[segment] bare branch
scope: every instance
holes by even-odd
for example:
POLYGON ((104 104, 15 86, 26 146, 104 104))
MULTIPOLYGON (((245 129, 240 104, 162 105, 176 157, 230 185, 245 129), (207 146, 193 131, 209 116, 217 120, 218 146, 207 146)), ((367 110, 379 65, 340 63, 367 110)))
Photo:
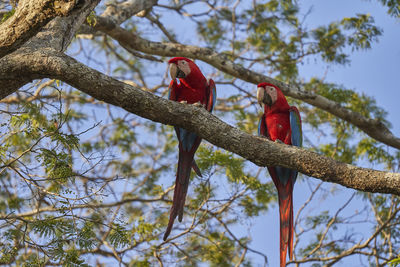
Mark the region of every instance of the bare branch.
POLYGON ((140 12, 145 11, 151 8, 157 4, 158 0, 130 0, 117 4, 109 3, 104 13, 100 16, 108 18, 115 22, 116 24, 120 24, 140 12))

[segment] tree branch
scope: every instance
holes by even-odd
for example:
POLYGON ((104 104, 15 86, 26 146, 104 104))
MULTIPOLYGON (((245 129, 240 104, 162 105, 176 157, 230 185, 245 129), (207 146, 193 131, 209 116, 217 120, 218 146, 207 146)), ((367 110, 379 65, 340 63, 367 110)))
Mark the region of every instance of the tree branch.
POLYGON ((29 39, 40 31, 41 27, 47 24, 49 21, 57 16, 68 16, 77 5, 77 1, 73 0, 53 1, 55 0, 20 0, 14 14, 8 19, 4 23, 0 24, 0 58, 14 51, 24 44, 29 39))
POLYGON ((255 72, 233 63, 226 55, 218 53, 211 49, 182 44, 153 42, 142 38, 124 29, 107 19, 99 17, 97 23, 94 28, 107 34, 119 42, 121 46, 127 49, 128 51, 133 49, 150 54, 164 56, 182 56, 201 60, 228 74, 250 83, 257 84, 263 82, 269 82, 278 86, 287 95, 305 102, 328 112, 354 125, 371 137, 387 145, 400 149, 400 138, 394 136, 388 128, 379 120, 366 118, 359 113, 350 110, 333 101, 309 91, 304 91, 299 88, 284 83, 261 74, 255 72))
POLYGON ((400 195, 400 174, 380 171, 358 167, 336 161, 332 159, 304 149, 272 142, 266 139, 248 134, 223 122, 218 118, 209 113, 204 109, 167 100, 114 79, 84 65, 72 58, 56 51, 37 51, 18 58, 12 57, 6 66, 0 66, 0 80, 4 78, 11 79, 19 77, 22 73, 32 78, 52 78, 61 80, 97 99, 113 105, 121 107, 127 111, 156 122, 177 126, 194 132, 211 143, 243 157, 260 166, 273 166, 278 165, 288 168, 295 169, 302 173, 322 180, 337 183, 355 189, 368 192, 390 193, 400 195))
POLYGON ((101 16, 107 18, 111 19, 114 23, 119 24, 123 23, 125 21, 140 12, 150 9, 157 4, 158 0, 130 0, 122 3, 116 4, 112 3, 108 4, 106 9, 101 16))
MULTIPOLYGON (((31 31, 36 34, 33 38, 24 44, 18 50, 13 53, 9 52, 7 55, 0 59, 0 66, 7 64, 10 60, 10 58, 20 58, 19 52, 25 55, 31 51, 35 51, 44 48, 60 51, 64 51, 70 43, 77 30, 82 24, 88 15, 96 6, 101 0, 88 0, 78 7, 76 6, 67 17, 62 17, 54 19, 38 32, 33 29, 31 31)), ((0 100, 13 93, 26 84, 30 82, 33 79, 27 73, 27 76, 23 75, 15 78, 7 79, 0 79, 0 100)), ((0 30, 0 41, 2 34, 0 30)), ((0 47, 0 55, 1 53, 1 45, 0 47)))
MULTIPOLYGON (((149 10, 155 5, 157 5, 158 0, 130 0, 120 3, 110 3, 106 4, 107 8, 106 7, 105 11, 99 16, 107 20, 109 20, 118 25, 124 22, 133 16, 145 16, 148 10, 149 10)), ((84 36, 87 38, 92 38, 95 34, 99 35, 99 33, 92 27, 88 25, 82 24, 79 30, 79 34, 81 37, 84 36)))

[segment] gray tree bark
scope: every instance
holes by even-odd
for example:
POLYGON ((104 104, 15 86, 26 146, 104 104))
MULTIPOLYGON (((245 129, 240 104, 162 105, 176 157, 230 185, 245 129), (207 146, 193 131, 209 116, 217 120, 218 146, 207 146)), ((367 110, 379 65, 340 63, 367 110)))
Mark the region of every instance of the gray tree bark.
POLYGON ((28 40, 39 32, 44 25, 57 16, 68 16, 78 5, 77 1, 73 0, 65 0, 61 1, 49 0, 20 0, 14 14, 8 19, 0 25, 0 58, 14 51, 23 45, 28 40))
MULTIPOLYGON (((56 18, 51 21, 44 27, 36 31, 36 28, 31 30, 36 34, 26 42, 17 50, 11 53, 11 49, 4 57, 0 59, 0 66, 5 65, 11 60, 20 56, 25 55, 38 50, 49 50, 64 51, 70 43, 78 28, 82 25, 89 14, 101 0, 90 0, 77 7, 66 17, 62 17, 56 18)), ((0 99, 2 99, 13 93, 26 84, 32 81, 32 79, 28 73, 16 77, 13 72, 8 74, 10 75, 0 79, 0 99)), ((28 13, 31 12, 35 14, 36 10, 34 6, 24 6, 29 9, 23 11, 28 13)), ((39 62, 38 62, 38 64, 44 64, 39 62)))

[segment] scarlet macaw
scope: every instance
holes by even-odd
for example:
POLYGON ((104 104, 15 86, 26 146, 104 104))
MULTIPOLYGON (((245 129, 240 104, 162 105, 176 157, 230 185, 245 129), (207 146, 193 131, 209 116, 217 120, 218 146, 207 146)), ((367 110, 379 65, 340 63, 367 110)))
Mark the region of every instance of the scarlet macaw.
MULTIPOLYGON (((258 128, 258 134, 264 136, 273 141, 282 142, 288 145, 302 146, 302 137, 301 118, 297 108, 289 105, 284 95, 278 87, 269 83, 259 83, 257 90, 257 99, 260 105, 264 103, 264 113, 260 120, 258 128)), ((277 166, 269 166, 268 171, 278 191, 280 222, 280 266, 286 266, 286 254, 288 249, 290 259, 293 259, 293 189, 297 176, 297 171, 277 166)))
MULTIPOLYGON (((176 57, 169 60, 170 69, 170 73, 172 80, 169 87, 169 99, 183 103, 199 105, 204 107, 210 112, 212 112, 216 98, 216 89, 214 81, 211 79, 207 80, 203 75, 197 65, 189 59, 182 57, 176 57), (175 80, 179 77, 179 83, 175 80)), ((180 223, 182 221, 184 205, 189 183, 190 173, 192 167, 198 176, 202 176, 194 160, 194 155, 201 142, 201 138, 194 133, 188 131, 182 128, 174 127, 179 141, 179 155, 172 208, 171 206, 169 222, 163 240, 166 240, 170 233, 175 219, 177 216, 180 223)))

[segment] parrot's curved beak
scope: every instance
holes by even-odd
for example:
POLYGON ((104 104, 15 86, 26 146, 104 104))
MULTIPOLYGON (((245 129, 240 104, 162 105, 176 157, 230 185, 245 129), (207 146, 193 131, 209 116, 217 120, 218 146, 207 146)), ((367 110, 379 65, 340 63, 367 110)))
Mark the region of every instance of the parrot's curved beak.
POLYGON ((186 76, 186 74, 181 70, 179 68, 175 63, 170 63, 170 75, 173 80, 175 80, 177 78, 185 78, 186 76))
POLYGON ((264 88, 260 87, 258 87, 257 90, 257 99, 258 103, 260 106, 261 108, 262 106, 262 101, 264 97, 265 92, 264 88))
POLYGON ((178 67, 177 66, 175 63, 171 63, 169 67, 170 67, 170 75, 172 80, 175 80, 176 79, 178 67))
POLYGON ((266 91, 263 87, 258 87, 257 90, 257 100, 261 108, 263 103, 264 104, 270 106, 272 105, 272 99, 271 97, 266 91))

